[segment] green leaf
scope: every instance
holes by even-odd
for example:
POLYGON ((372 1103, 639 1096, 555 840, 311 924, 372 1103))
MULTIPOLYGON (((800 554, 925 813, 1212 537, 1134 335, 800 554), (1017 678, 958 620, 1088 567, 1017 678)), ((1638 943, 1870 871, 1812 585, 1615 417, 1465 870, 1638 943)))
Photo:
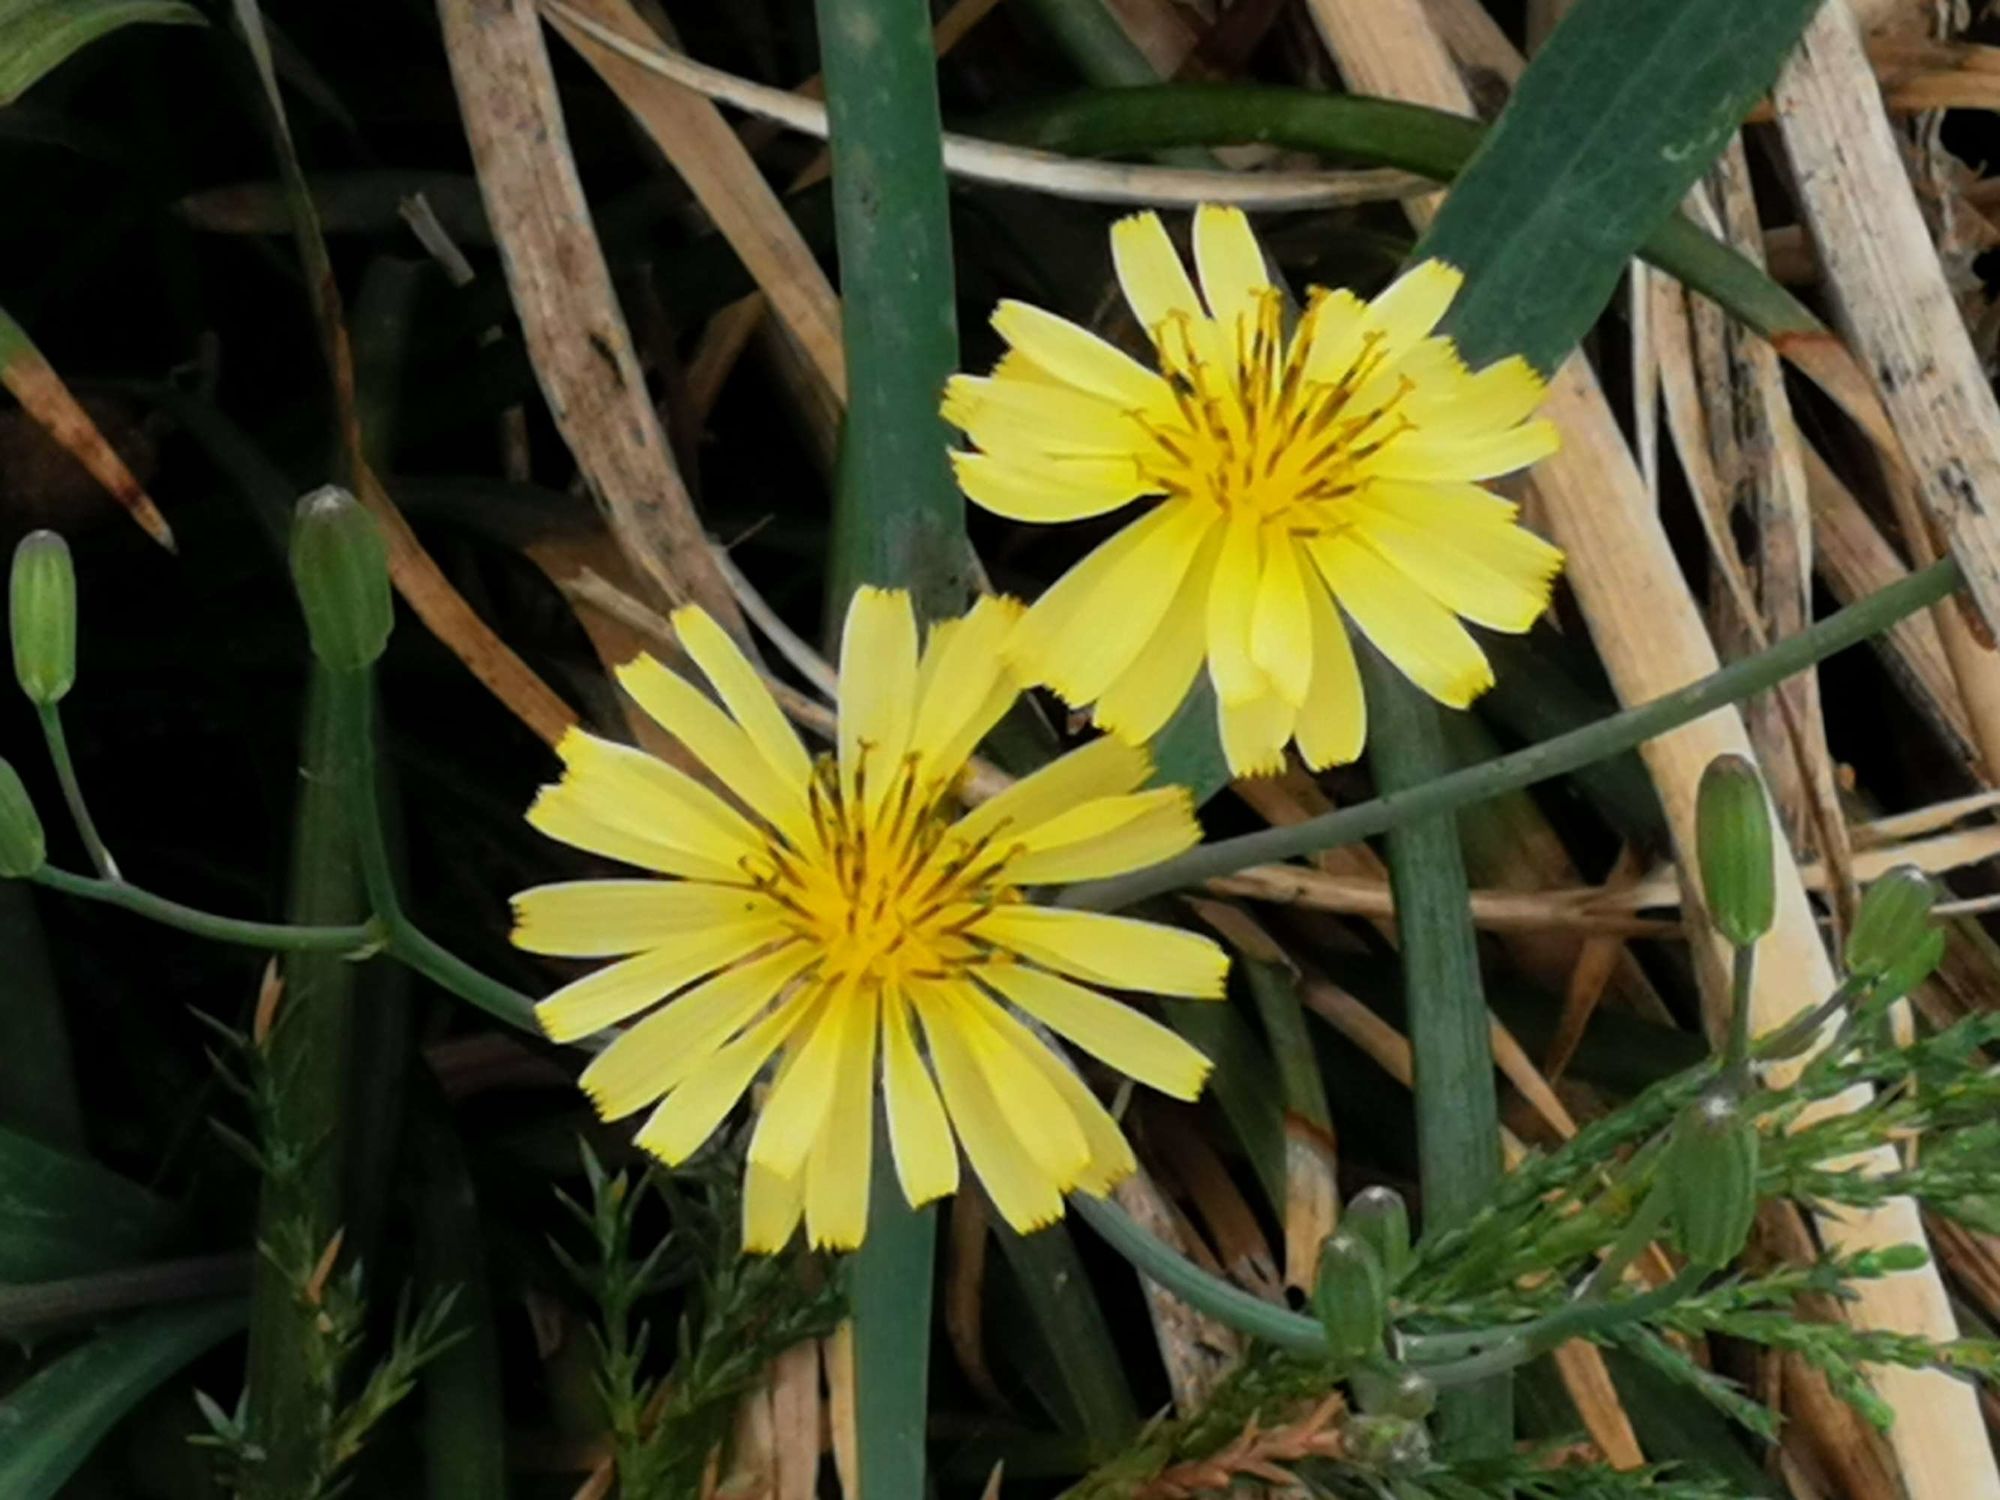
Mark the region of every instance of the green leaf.
POLYGON ((1458 265, 1468 280, 1446 323, 1474 366, 1517 352, 1544 371, 1554 369, 1598 319, 1627 261, 1667 219, 1766 88, 1820 0, 1582 0, 1563 20, 1525 73, 1504 111, 1460 176, 1416 252, 1458 265))
POLYGON ((1048 1358, 1034 1384, 1035 1394, 1057 1412, 1072 1414, 1090 1462, 1102 1462, 1132 1441, 1140 1426, 1139 1414, 1118 1349, 1067 1225, 1061 1222, 1023 1236, 996 1219, 994 1234, 1027 1303, 1026 1317, 1048 1358))
POLYGON ((206 20, 193 6, 181 0, 0 0, 0 106, 12 104, 29 88, 80 49, 111 32, 136 23, 206 25, 206 20))
POLYGON ((0 1282, 23 1283, 64 1278, 130 1264, 160 1247, 172 1232, 177 1218, 170 1206, 126 1179, 90 1161, 60 1152, 12 1131, 0 1130, 0 1282))
POLYGON ((0 1402, 0 1493, 12 1500, 46 1500, 58 1494, 110 1429, 156 1386, 243 1325, 243 1303, 233 1299, 148 1313, 123 1324, 57 1359, 0 1402))

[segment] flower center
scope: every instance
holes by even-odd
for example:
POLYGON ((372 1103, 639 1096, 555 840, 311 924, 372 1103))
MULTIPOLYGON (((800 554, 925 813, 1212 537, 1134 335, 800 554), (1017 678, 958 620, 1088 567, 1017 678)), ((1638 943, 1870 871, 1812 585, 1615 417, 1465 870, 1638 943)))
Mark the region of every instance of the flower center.
POLYGON ((1233 328, 1176 314, 1153 331, 1164 374, 1175 395, 1176 417, 1161 421, 1143 419, 1154 448, 1139 461, 1146 480, 1170 496, 1204 497, 1223 511, 1306 536, 1342 529, 1340 502, 1360 487, 1356 467, 1414 424, 1396 409, 1410 387, 1407 380, 1375 379, 1386 358, 1380 334, 1364 334, 1333 379, 1307 374, 1327 294, 1316 288, 1289 341, 1283 336, 1281 295, 1270 287, 1260 292, 1255 310, 1237 315, 1233 328))
POLYGON ((986 946, 966 934, 993 905, 1021 899, 1001 874, 1009 852, 990 837, 972 844, 951 835, 954 818, 943 783, 920 784, 917 757, 905 756, 879 794, 869 785, 872 756, 864 745, 854 787, 844 788, 833 756, 819 757, 808 795, 818 848, 799 850, 775 831, 767 831, 762 868, 750 868, 751 881, 780 905, 793 932, 824 955, 819 972, 829 984, 849 975, 887 984, 906 979, 946 980, 958 976, 987 956, 986 946))

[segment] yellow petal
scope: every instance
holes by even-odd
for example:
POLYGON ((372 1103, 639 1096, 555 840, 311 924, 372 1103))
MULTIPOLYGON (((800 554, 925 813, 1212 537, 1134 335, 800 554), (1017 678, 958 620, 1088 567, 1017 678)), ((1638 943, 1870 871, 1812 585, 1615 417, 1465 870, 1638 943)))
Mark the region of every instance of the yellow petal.
POLYGON ((1171 316, 1179 314, 1193 318, 1202 316, 1202 308, 1182 261, 1156 212, 1141 212, 1118 220, 1111 229, 1111 244, 1115 270, 1126 300, 1139 324, 1150 334, 1171 316))
POLYGON ((1463 708, 1492 684, 1492 671, 1482 651, 1450 611, 1400 576, 1378 554, 1350 535, 1315 544, 1311 552, 1335 598, 1364 634, 1393 664, 1429 695, 1448 706, 1463 708))
POLYGON ((1475 483, 1455 481, 1406 481, 1370 477, 1357 493, 1353 503, 1365 503, 1371 509, 1391 511, 1426 529, 1453 531, 1463 528, 1482 528, 1514 524, 1519 519, 1520 506, 1475 483))
POLYGON ((602 1119, 614 1121, 650 1104, 704 1066, 736 1031, 748 1024, 802 972, 816 955, 806 944, 793 942, 768 954, 726 970, 687 991, 617 1035, 585 1069, 578 1081, 602 1119))
POLYGON ((1260 529, 1253 520, 1231 516, 1218 558, 1206 608, 1209 672, 1219 697, 1226 701, 1251 701, 1267 695, 1271 690, 1265 674, 1251 652, 1251 630, 1257 601, 1261 560, 1260 529))
POLYGON ((1205 538, 1153 633, 1122 674, 1110 683, 1096 701, 1091 716, 1099 726, 1131 744, 1143 744, 1158 734, 1182 703, 1207 654, 1205 606, 1225 528, 1214 527, 1205 538))
POLYGON ((1511 633, 1525 632, 1547 608, 1553 582, 1564 560, 1561 551, 1524 528, 1512 525, 1440 531, 1371 505, 1356 504, 1357 530, 1377 552, 1445 607, 1476 624, 1511 633))
POLYGON ((1303 369, 1306 379, 1329 384, 1342 382, 1352 371, 1363 350, 1368 305, 1346 289, 1314 290, 1295 336, 1308 346, 1303 369))
POLYGON ((1013 840, 1084 801, 1132 792, 1143 786, 1152 773, 1152 762, 1145 749, 1105 737, 1073 750, 1026 776, 965 815, 951 830, 950 839, 965 848, 997 835, 1013 840))
POLYGON ((934 628, 919 664, 916 707, 909 748, 919 757, 926 778, 953 778, 1019 694, 1003 650, 1023 611, 1018 601, 988 594, 977 601, 965 616, 934 628))
POLYGON ((1132 456, 1150 446, 1146 434, 1125 409, 1067 386, 1043 380, 960 375, 948 380, 941 412, 947 422, 962 429, 978 448, 1012 454, 1087 457, 1132 456))
POLYGON ((787 1245, 798 1227, 803 1211, 803 1188, 799 1180, 784 1177, 754 1163, 746 1166, 742 1229, 745 1252, 775 1254, 787 1245))
POLYGON ((724 630, 699 607, 691 606, 676 610, 671 618, 680 644, 711 685, 722 702, 779 778, 788 784, 804 788, 812 772, 811 758, 758 672, 724 630))
POLYGON ((1429 335, 1443 317, 1464 281, 1462 272, 1443 262, 1429 259, 1403 273, 1367 305, 1367 328, 1382 335, 1385 348, 1393 355, 1429 335))
POLYGON ((805 1177, 805 1207, 808 1240, 816 1249, 849 1250, 861 1245, 867 1226, 873 1150, 877 1000, 873 986, 849 998, 850 1018, 844 1030, 840 1054, 835 1061, 834 1091, 821 1129, 817 1131, 805 1177))
POLYGON ((1294 706, 1303 703, 1311 686, 1313 639, 1305 579, 1301 567, 1297 544, 1283 534, 1273 536, 1266 547, 1262 575, 1258 585, 1250 628, 1250 655, 1280 697, 1294 706))
MULTIPOLYGON (((763 1106, 748 1151, 748 1159, 789 1177, 803 1171, 814 1141, 826 1121, 852 1031, 860 1024, 861 1011, 871 1008, 850 978, 830 988, 819 1015, 808 1031, 803 1029, 789 1050, 785 1068, 773 1084, 763 1106)), ((808 1184, 809 1213, 812 1187, 808 1184)))
POLYGON ((1218 733, 1233 777, 1274 775, 1283 769, 1285 747, 1292 737, 1300 711, 1273 691, 1258 698, 1240 701, 1218 700, 1218 733))
POLYGON ((699 930, 713 924, 763 915, 775 919, 780 909, 762 895, 745 887, 656 880, 590 880, 546 885, 522 891, 512 898, 514 915, 513 944, 526 951, 545 955, 586 958, 621 956, 639 952, 681 933, 699 930))
POLYGON ((1216 525, 1213 508, 1184 498, 1163 503, 1104 542, 1060 579, 1025 613, 1008 644, 1008 655, 1024 681, 1046 683, 1073 704, 1088 703, 1133 660, 1162 616, 1176 585, 1192 565, 1203 538, 1216 525))
POLYGON ((671 1166, 679 1165, 704 1143, 744 1093, 769 1058, 799 1024, 816 1013, 816 999, 798 994, 779 1006, 715 1054, 667 1096, 634 1138, 640 1148, 671 1166))
POLYGON ((1011 300, 1002 300, 992 316, 992 326, 1008 344, 1050 375, 1133 412, 1171 408, 1172 396, 1164 381, 1110 344, 1077 325, 1035 306, 1011 300))
POLYGON ((812 828, 803 782, 787 778, 771 764, 736 722, 689 683, 646 654, 618 668, 615 674, 622 688, 664 729, 678 739, 723 784, 768 824, 782 831, 796 848, 810 838, 812 828))
POLYGON ((1310 770, 1357 760, 1365 742, 1367 719, 1365 698, 1351 642, 1344 623, 1322 583, 1309 581, 1308 594, 1314 637, 1314 678, 1306 701, 1299 709, 1296 732, 1300 754, 1310 770))
POLYGON ((1167 787, 1088 802, 1022 833, 1017 842, 1024 849, 1007 866, 1009 878, 1021 884, 1065 883, 1103 878, 1159 862, 1191 847, 1201 837, 1191 798, 1184 787, 1167 787))
POLYGON ((952 450, 950 457, 957 483, 969 500, 996 515, 1030 524, 1055 524, 1089 518, 1116 510, 1151 490, 1132 457, 1066 458, 952 450))
POLYGON ((1531 417, 1547 393, 1544 380, 1524 358, 1517 355, 1491 364, 1475 372, 1467 372, 1450 381, 1415 385, 1408 395, 1411 413, 1427 426, 1436 425, 1447 430, 1486 431, 1509 428, 1531 417))
POLYGON ((1194 221, 1195 260, 1204 296, 1212 315, 1228 329, 1233 329, 1240 315, 1254 315, 1261 294, 1270 284, 1261 249, 1241 209, 1205 204, 1197 209, 1194 221))
POLYGON ((908 744, 915 690, 917 655, 916 624, 908 593, 863 586, 857 589, 848 608, 840 649, 838 755, 842 783, 851 795, 859 776, 865 782, 867 806, 877 808, 894 779, 908 744))
POLYGON ((906 1199, 914 1208, 954 1192, 960 1183, 957 1147, 931 1075, 916 1048, 907 1001, 900 995, 884 996, 882 1033, 885 1103, 893 1158, 906 1199))
POLYGON ((982 969, 980 978, 1017 1007, 1121 1073, 1176 1098, 1195 1099, 1212 1066, 1207 1058, 1178 1034, 1130 1006, 1058 976, 1015 965, 998 964, 982 969))
POLYGON ((970 933, 1040 964, 1100 984, 1157 994, 1198 998, 1221 998, 1230 959, 1213 940, 1184 930, 1147 921, 1083 911, 1028 905, 999 906, 983 916, 970 933))
POLYGON ((1552 422, 1539 418, 1512 428, 1463 436, 1433 436, 1422 429, 1405 430, 1366 461, 1367 476, 1387 479, 1464 481, 1488 478, 1525 468, 1558 449, 1559 436, 1552 422))
POLYGON ((551 1040, 563 1043, 587 1036, 651 1006, 690 983, 749 954, 784 935, 762 916, 673 935, 653 949, 604 967, 555 991, 536 1006, 537 1023, 551 1040))
POLYGON ((1063 1213, 1061 1192, 1013 1134, 959 1025, 958 1006, 948 992, 933 990, 920 993, 918 1007, 946 1109, 985 1192, 1005 1221, 1018 1232, 1026 1233, 1056 1221, 1063 1213))
POLYGON ((1066 1062, 1041 1046, 1028 1055, 1069 1107, 1086 1139, 1091 1157, 1072 1185, 1073 1189, 1101 1197, 1137 1169, 1131 1146, 1113 1118, 1066 1062))
POLYGON ((574 802, 581 811, 603 822, 640 824, 651 838, 680 849, 740 878, 740 859, 760 852, 764 842, 748 822, 715 793, 680 770, 644 752, 573 728, 557 744, 567 772, 555 788, 544 790, 543 799, 574 802))
POLYGON ((973 1051, 1007 1125, 1039 1169, 1048 1175, 1057 1190, 1066 1191, 1090 1162, 1090 1144, 1060 1095, 1030 1060, 1043 1046, 1022 1025, 983 995, 967 992, 959 994, 955 1022, 973 1051))

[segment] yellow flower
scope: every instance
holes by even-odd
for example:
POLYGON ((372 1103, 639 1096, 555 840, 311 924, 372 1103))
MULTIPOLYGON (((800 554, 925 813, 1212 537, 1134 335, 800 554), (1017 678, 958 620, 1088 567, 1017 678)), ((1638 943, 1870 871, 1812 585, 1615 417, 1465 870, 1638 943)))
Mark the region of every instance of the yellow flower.
POLYGON ((1313 768, 1357 758, 1365 740, 1365 703, 1343 616, 1437 701, 1461 708, 1492 683, 1491 667, 1460 619, 1503 632, 1524 632, 1546 606, 1561 552, 1516 524, 1517 508, 1477 483, 1534 462, 1557 446, 1552 424, 1532 417, 1544 384, 1520 357, 1469 371, 1448 338, 1432 334, 1463 278, 1439 261, 1417 265, 1371 302, 1316 287, 1288 337, 1285 304, 1242 213, 1206 205, 1194 217, 1195 288, 1156 214, 1136 214, 1113 227, 1112 250, 1122 291, 1157 352, 1157 373, 1082 328, 1028 304, 1002 302, 992 321, 1011 349, 989 377, 954 376, 943 410, 978 450, 953 455, 960 483, 973 502, 1015 520, 1048 524, 1102 515, 1146 496, 1164 499, 1089 555, 1030 608, 1009 647, 1026 680, 1045 683, 1119 737, 1144 743, 1167 722, 1205 661, 1218 698, 1221 740, 1237 775, 1277 770, 1291 740, 1313 768))
POLYGON ((908 595, 862 588, 852 601, 842 641, 837 753, 810 758, 751 665, 705 612, 684 608, 673 617, 680 641, 720 704, 645 655, 617 673, 623 689, 727 788, 728 798, 653 756, 573 729, 558 746, 565 774, 534 801, 528 821, 550 837, 668 878, 593 880, 534 888, 515 897, 515 943, 543 955, 620 959, 547 996, 536 1012, 549 1037, 566 1043, 634 1019, 583 1071, 581 1083, 607 1120, 654 1106, 636 1141, 669 1165, 682 1162, 709 1138, 775 1055, 778 1064, 749 1143, 743 1237, 751 1250, 780 1249, 803 1218, 814 1245, 850 1249, 864 1238, 879 1069, 896 1172, 912 1205, 953 1192, 959 1181, 959 1143, 1002 1217, 1024 1232, 1055 1220, 1070 1189, 1102 1194, 1135 1163, 1106 1109, 1015 1013, 1032 1017, 1117 1069, 1180 1099, 1196 1096, 1210 1065, 1190 1044, 1099 988, 1220 997, 1228 958, 1208 939, 1150 922, 1029 905, 1023 888, 1100 878, 1169 858, 1199 838, 1184 789, 1142 789, 1152 769, 1144 752, 1108 738, 1077 749, 959 817, 953 795, 972 751, 1017 695, 1000 652, 1020 606, 994 597, 931 631, 922 653, 908 595))

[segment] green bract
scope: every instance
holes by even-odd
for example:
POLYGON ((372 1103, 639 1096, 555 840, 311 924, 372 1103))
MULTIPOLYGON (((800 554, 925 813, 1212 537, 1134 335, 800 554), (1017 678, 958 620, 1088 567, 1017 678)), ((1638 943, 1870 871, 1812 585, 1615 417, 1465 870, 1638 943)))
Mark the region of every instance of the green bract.
POLYGON ((75 678, 77 608, 75 574, 68 546, 60 534, 40 529, 23 538, 14 555, 10 583, 10 625, 15 671, 24 693, 40 707, 55 705, 69 690, 75 678))
POLYGON ((1382 1263, 1371 1246, 1353 1231, 1341 1230, 1324 1240, 1311 1299, 1325 1331, 1331 1356, 1339 1363, 1352 1364, 1368 1358, 1379 1351, 1387 1321, 1387 1284, 1382 1263))
POLYGON ((348 492, 328 485, 307 495, 297 504, 291 542, 291 567, 315 656, 327 667, 341 671, 357 671, 372 665, 384 651, 394 618, 386 549, 375 521, 348 492))
POLYGON ((14 878, 32 876, 46 864, 45 841, 40 820, 24 786, 9 762, 0 758, 0 876, 14 878))
POLYGON ((1850 974, 1869 980, 1878 980, 1919 952, 1931 930, 1930 911, 1937 898, 1937 887, 1923 871, 1910 864, 1889 870, 1869 887, 1861 902, 1842 959, 1850 974))

